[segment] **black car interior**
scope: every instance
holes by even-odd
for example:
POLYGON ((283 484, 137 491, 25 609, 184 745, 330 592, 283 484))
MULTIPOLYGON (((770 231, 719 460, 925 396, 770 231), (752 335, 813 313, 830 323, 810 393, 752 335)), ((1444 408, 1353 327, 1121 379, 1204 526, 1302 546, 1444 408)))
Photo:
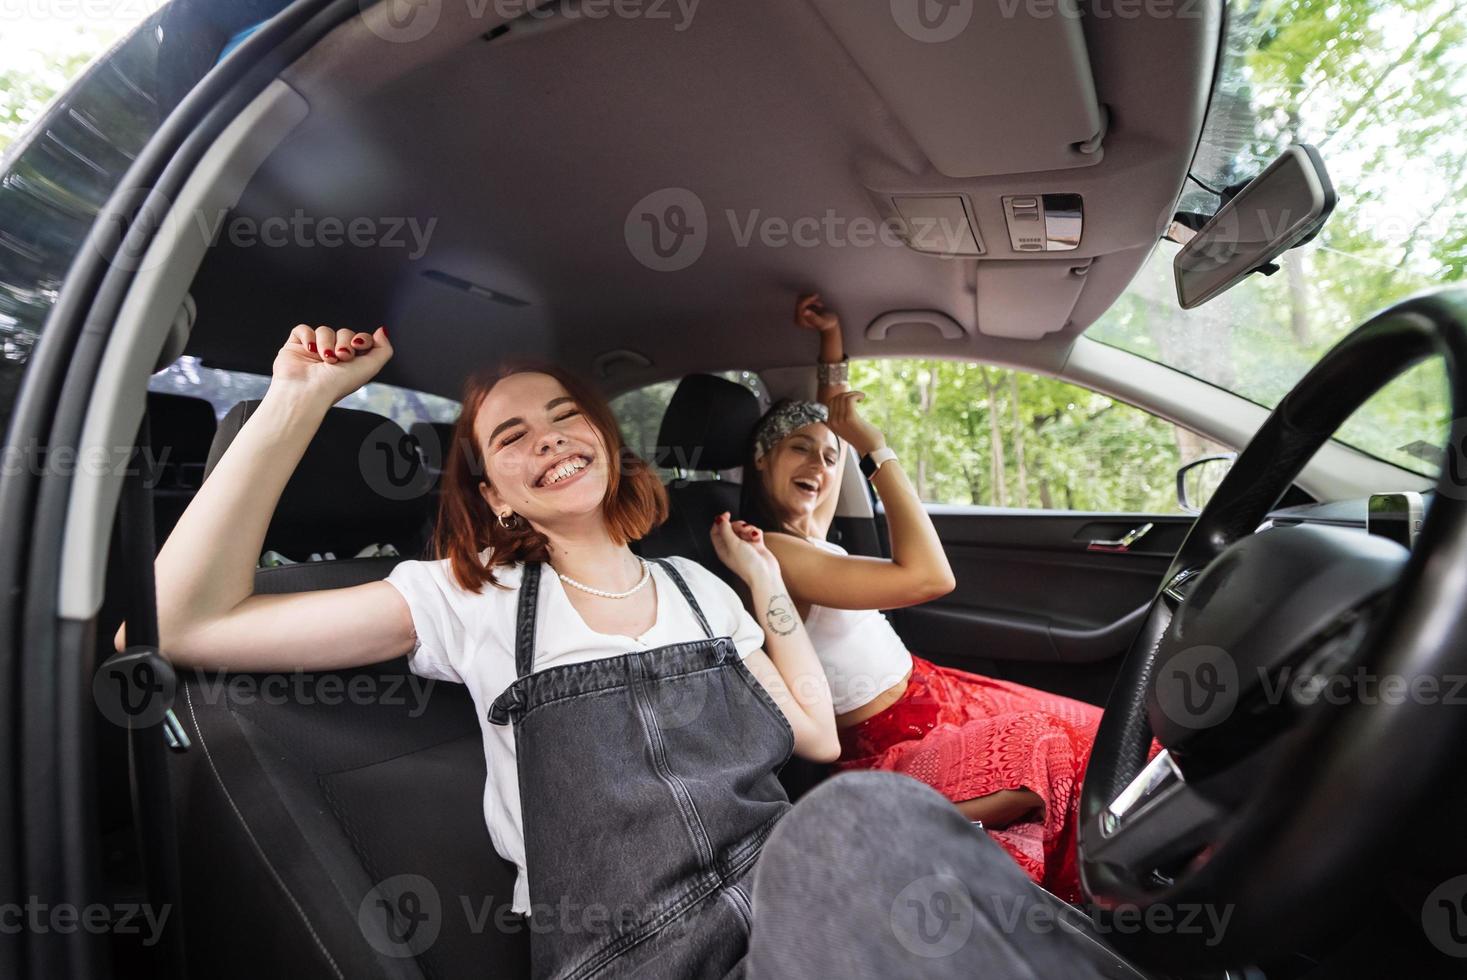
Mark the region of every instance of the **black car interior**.
POLYGON ((708 531, 717 515, 726 511, 738 515, 740 484, 718 478, 717 472, 742 467, 745 452, 760 411, 756 396, 745 386, 716 376, 697 374, 684 377, 670 399, 659 430, 655 463, 680 474, 668 482, 669 518, 640 543, 641 553, 647 557, 686 556, 715 571, 727 583, 736 587, 736 577, 723 566, 714 553, 708 531))
MULTIPOLYGON (((212 975, 243 977, 278 971, 302 975, 424 977, 528 975, 528 923, 510 910, 514 868, 495 853, 483 822, 484 756, 474 705, 463 687, 416 678, 401 658, 369 668, 293 678, 301 686, 292 697, 269 696, 251 675, 193 674, 181 678, 174 708, 192 747, 170 754, 189 962, 218 964, 212 975), (376 886, 401 874, 425 877, 445 901, 466 902, 461 914, 443 915, 437 939, 411 960, 383 954, 359 908, 381 898, 376 886), (361 700, 340 695, 352 683, 368 685, 382 696, 361 700), (244 685, 245 696, 225 694, 229 684, 244 685)), ((1104 699, 1126 645, 1191 518, 1167 518, 1135 555, 1096 554, 1084 543, 1116 532, 1133 518, 1038 512, 976 523, 940 513, 934 515, 962 587, 944 600, 891 614, 910 647, 940 663, 988 672, 1098 703, 1104 699)), ((344 587, 382 578, 403 558, 426 556, 448 426, 419 424, 409 434, 381 415, 338 407, 331 410, 287 487, 267 533, 264 547, 294 561, 257 571, 256 590, 273 593, 344 587), (373 544, 393 544, 398 557, 351 557, 373 544), (329 552, 336 560, 307 560, 329 552)), ((684 377, 669 403, 659 432, 657 462, 670 468, 668 521, 638 544, 643 555, 687 555, 729 578, 710 547, 706 530, 719 512, 738 513, 740 483, 718 475, 740 465, 760 405, 746 387, 715 376, 684 377)), ((199 399, 153 396, 155 453, 193 466, 203 425, 199 399)), ((886 528, 877 518, 838 518, 836 533, 853 551, 884 552, 886 528)), ((203 458, 207 476, 257 402, 246 401, 227 412, 203 458)), ((830 768, 793 758, 780 775, 793 799, 830 775, 830 768)), ((182 510, 190 491, 172 482, 155 499, 159 523, 182 510)), ((126 768, 115 741, 99 747, 117 800, 127 798, 115 779, 126 768)), ((1104 963, 1118 962, 1103 943, 1093 953, 1104 963)), ((124 828, 124 811, 103 821, 124 828)))
MULTIPOLYGON (((265 546, 300 561, 312 553, 329 553, 345 558, 372 544, 391 542, 402 555, 417 555, 425 543, 423 533, 432 478, 421 462, 415 444, 397 423, 368 411, 335 407, 327 415, 287 485, 266 536, 265 546), (342 521, 341 513, 372 514, 373 520, 342 521)), ((205 477, 211 472, 236 434, 260 402, 251 399, 235 405, 221 421, 206 463, 205 477)))
MULTIPOLYGON (((272 696, 249 675, 191 673, 181 677, 174 709, 193 746, 170 755, 188 923, 186 935, 188 961, 220 964, 212 975, 244 977, 284 971, 304 975, 428 977, 528 975, 528 924, 510 909, 514 868, 495 853, 483 822, 484 756, 475 708, 464 687, 416 678, 401 658, 369 668, 296 677, 304 696, 272 696), (405 873, 425 876, 445 897, 474 896, 471 914, 443 916, 438 938, 411 962, 382 955, 358 925, 357 912, 379 883, 405 873), (353 683, 369 685, 383 696, 357 703, 339 693, 353 683), (244 697, 227 695, 229 684, 243 685, 244 697)), ((256 591, 274 593, 346 587, 383 578, 405 557, 426 556, 442 454, 452 426, 421 423, 409 434, 381 415, 338 407, 330 411, 283 493, 264 545, 293 561, 256 572, 256 591), (424 476, 406 478, 398 445, 405 440, 421 461, 424 476), (398 557, 351 557, 363 547, 394 544, 398 557), (329 552, 335 560, 307 560, 329 552)), ((657 462, 677 471, 668 483, 669 519, 638 545, 644 556, 688 556, 732 581, 712 551, 707 528, 723 510, 738 515, 740 483, 716 475, 741 465, 760 406, 748 388, 715 376, 694 374, 683 379, 668 404, 659 433, 657 462)), ((201 400, 154 396, 155 453, 178 451, 168 440, 179 425, 173 411, 199 428, 201 400)), ((258 402, 245 400, 227 412, 203 457, 203 476, 208 476, 258 402)), ((780 776, 794 799, 831 773, 830 767, 792 758, 780 776)), ((871 554, 879 525, 872 519, 841 518, 839 535, 871 554)), ((159 521, 188 503, 182 493, 157 497, 159 521)))
MULTIPOLYGON (((273 697, 249 675, 189 674, 181 678, 174 709, 193 746, 171 755, 190 963, 213 963, 213 976, 309 975, 360 977, 528 976, 528 924, 509 909, 515 870, 495 853, 483 821, 484 753, 474 706, 463 686, 417 679, 400 658, 371 668, 297 677, 305 696, 273 697), (357 912, 379 883, 401 873, 426 876, 448 902, 474 896, 467 914, 445 915, 437 939, 412 961, 381 955, 358 925, 357 912), (352 683, 371 685, 381 696, 361 704, 340 695, 352 683), (244 685, 245 697, 226 695, 228 684, 244 685)), ((264 546, 296 561, 256 572, 256 591, 276 593, 345 587, 384 578, 402 558, 423 554, 435 483, 421 481, 396 499, 377 490, 401 480, 401 459, 389 450, 406 434, 393 422, 371 413, 337 407, 329 413, 283 493, 264 546), (364 546, 393 543, 400 557, 349 557, 364 546), (336 560, 304 560, 329 551, 336 560)), ((698 470, 738 467, 759 408, 749 389, 713 376, 693 375, 681 384, 665 415, 659 440, 671 461, 701 451, 698 470)), ((648 556, 687 555, 726 575, 711 549, 707 529, 722 510, 737 512, 739 485, 728 480, 676 478, 669 483, 670 519, 640 544, 648 556)), ((246 400, 227 412, 207 453, 207 476, 258 402, 246 400)), ((781 776, 795 798, 829 773, 827 768, 793 758, 781 776)), ((419 427, 415 440, 446 445, 449 427, 419 427)), ((155 423, 161 449, 172 425, 155 423)), ((155 401, 160 414, 186 400, 155 401)))
POLYGON ((152 427, 152 491, 155 515, 154 524, 158 546, 162 544, 203 480, 210 450, 217 428, 214 410, 209 402, 199 398, 161 392, 149 392, 147 399, 147 411, 152 427))
MULTIPOLYGON (((497 976, 528 975, 527 933, 522 926, 470 931, 463 916, 448 916, 438 938, 416 963, 382 957, 363 939, 356 913, 376 884, 400 872, 427 875, 450 893, 479 896, 487 916, 507 916, 514 868, 495 854, 483 821, 484 755, 475 709, 463 686, 423 682, 399 659, 372 667, 309 678, 312 693, 302 697, 230 697, 221 692, 222 675, 183 677, 174 708, 194 746, 172 756, 184 888, 189 907, 188 961, 214 963, 219 976, 274 975, 445 977, 471 974, 475 965, 494 964, 497 976), (372 684, 380 696, 363 705, 340 695, 352 682, 372 684)), ((400 459, 391 452, 369 451, 373 445, 391 447, 407 435, 392 421, 366 412, 335 407, 329 413, 282 496, 264 546, 298 561, 258 571, 256 590, 275 593, 346 587, 385 577, 402 557, 348 557, 370 544, 393 543, 404 556, 419 553, 430 499, 428 492, 390 496, 374 490, 400 478, 400 459), (305 561, 309 553, 336 553, 337 560, 305 561)), ((243 402, 226 414, 209 455, 210 471, 257 403, 243 402)))
MULTIPOLYGON (((939 4, 978 18, 959 40, 932 44, 890 27, 899 4, 769 0, 700 5, 697 31, 622 15, 587 24, 582 3, 532 0, 536 13, 512 18, 497 4, 176 0, 124 58, 93 64, 113 91, 58 98, 26 161, 56 163, 4 188, 48 236, 25 310, 44 313, 46 334, 5 376, 22 383, 10 430, 62 449, 132 439, 147 371, 184 353, 218 369, 265 373, 282 323, 390 324, 400 347, 382 382, 452 396, 466 364, 508 355, 547 355, 616 392, 683 377, 659 433, 659 461, 674 468, 669 521, 640 545, 645 555, 684 554, 728 577, 706 541, 708 523, 739 500, 725 470, 739 462, 759 403, 736 385, 696 373, 731 366, 768 375, 805 362, 789 341, 788 298, 817 286, 839 300, 851 357, 930 357, 1023 367, 1146 406, 1143 383, 1081 363, 1088 330, 1136 280, 1192 175, 1228 37, 1224 2, 1161 4, 1178 16, 1131 16, 1115 3, 1083 3, 1085 16, 1013 16, 1012 4, 939 4), (638 251, 631 231, 666 191, 690 189, 710 231, 695 263, 670 276, 638 251), (938 249, 907 233, 889 249, 826 239, 826 219, 877 218, 908 226, 934 208, 964 233, 938 249), (382 216, 374 247, 333 248, 311 234, 272 248, 245 234, 293 213, 315 229, 342 216, 382 216), (131 191, 221 209, 218 239, 164 241, 131 191), (1079 199, 1083 231, 1073 243, 1014 236, 1014 200, 1079 199), (400 7, 434 11, 436 28, 422 43, 401 43, 400 7), (167 254, 163 267, 137 268, 111 231, 167 254), (790 230, 821 224, 820 247, 803 248, 790 230)), ((204 400, 153 392, 137 445, 153 458, 143 480, 84 479, 49 466, 5 482, 0 508, 22 543, 0 561, 10 691, 0 710, 19 750, 0 767, 17 792, 0 825, 14 840, 14 894, 175 902, 164 946, 187 942, 187 973, 132 933, 24 935, 0 955, 41 975, 102 976, 105 944, 118 976, 527 977, 528 925, 509 911, 513 869, 495 854, 482 818, 485 762, 476 710, 464 687, 416 679, 402 658, 363 669, 289 677, 222 673, 179 676, 172 743, 101 717, 94 686, 122 619, 138 644, 157 640, 151 556, 257 403, 236 404, 220 422, 204 400), (383 951, 380 883, 420 876, 448 908, 433 943, 407 959, 383 951)), ((1148 659, 1127 650, 1150 629, 1192 516, 930 508, 959 586, 941 600, 891 615, 908 646, 933 660, 1101 704, 1122 675, 1085 813, 1096 828, 1139 758, 1148 659)), ((1263 883, 1261 907, 1281 903, 1269 939, 1288 944, 1297 920, 1327 920, 1246 980, 1448 975, 1423 931, 1423 895, 1466 866, 1467 789, 1449 777, 1463 733, 1460 709, 1379 729, 1347 725, 1326 766, 1284 772, 1312 792, 1306 821, 1277 793, 1267 801, 1290 837, 1233 844, 1232 872, 1263 883), (1317 792, 1323 782, 1369 790, 1383 805, 1362 813, 1352 792, 1317 792), (1268 896, 1271 868, 1294 892, 1268 896), (1298 886, 1322 866, 1332 887, 1298 886)), ((381 579, 402 560, 426 556, 451 427, 333 408, 283 494, 262 547, 288 560, 256 571, 258 592, 332 589, 381 579)), ((1427 537, 1449 557, 1422 575, 1412 650, 1460 665, 1467 521, 1454 513, 1427 537)), ((839 516, 831 536, 855 554, 890 554, 880 506, 872 516, 839 516)), ((1195 411, 1197 433, 1236 445, 1259 427, 1246 421, 1195 411)), ((794 760, 780 776, 795 798, 829 772, 794 760)), ((1463 299, 1456 310, 1415 309, 1416 322, 1467 323, 1463 299)), ((1325 387, 1324 400, 1361 393, 1364 368, 1325 387)), ((1245 535, 1269 507, 1260 496, 1234 511, 1245 535)), ((1248 140, 1250 121, 1219 114, 1218 132, 1248 140)), ((1097 943, 1109 975, 1132 976, 1097 943)), ((1283 453, 1278 472, 1315 463, 1283 453)), ((1272 601, 1296 586, 1275 575, 1272 601)))

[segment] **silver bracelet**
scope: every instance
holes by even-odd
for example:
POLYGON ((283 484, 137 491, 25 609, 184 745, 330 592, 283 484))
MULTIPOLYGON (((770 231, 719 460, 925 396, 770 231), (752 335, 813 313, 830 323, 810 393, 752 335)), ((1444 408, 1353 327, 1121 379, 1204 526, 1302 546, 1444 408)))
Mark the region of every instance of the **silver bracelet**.
POLYGON ((848 383, 849 357, 843 356, 841 361, 833 363, 821 362, 817 363, 817 380, 820 385, 825 386, 838 385, 848 383))

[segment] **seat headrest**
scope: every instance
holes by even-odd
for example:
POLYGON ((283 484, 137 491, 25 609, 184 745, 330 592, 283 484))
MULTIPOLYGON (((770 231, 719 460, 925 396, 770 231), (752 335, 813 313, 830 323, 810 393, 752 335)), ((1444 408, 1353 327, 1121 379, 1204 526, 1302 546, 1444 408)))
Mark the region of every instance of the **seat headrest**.
POLYGON ((149 419, 150 441, 155 457, 166 463, 204 463, 208 456, 217 430, 217 425, 213 407, 206 399, 182 395, 150 391, 147 395, 146 409, 149 419), (162 459, 165 448, 168 454, 167 459, 162 459))
POLYGON ((678 386, 665 411, 659 432, 655 463, 664 468, 711 471, 741 467, 755 425, 760 417, 758 398, 741 384, 708 374, 693 374, 685 377, 678 386))
POLYGON ((146 407, 149 423, 149 450, 154 467, 154 491, 190 491, 198 488, 202 481, 205 462, 210 452, 217 428, 213 406, 205 399, 162 392, 148 392, 146 407))
MULTIPOLYGON (((421 547, 423 532, 432 511, 430 491, 434 483, 407 434, 394 421, 370 412, 337 407, 329 409, 284 490, 266 535, 264 547, 300 561, 312 552, 333 551, 338 558, 347 558, 372 543, 392 543, 402 555, 415 558, 421 547)), ((261 402, 249 399, 234 406, 221 421, 208 457, 205 480, 212 474, 221 456, 261 402)))
POLYGON ((435 472, 442 472, 445 460, 444 449, 451 443, 456 423, 449 422, 445 423, 420 421, 412 424, 408 432, 418 443, 422 450, 429 469, 435 472))

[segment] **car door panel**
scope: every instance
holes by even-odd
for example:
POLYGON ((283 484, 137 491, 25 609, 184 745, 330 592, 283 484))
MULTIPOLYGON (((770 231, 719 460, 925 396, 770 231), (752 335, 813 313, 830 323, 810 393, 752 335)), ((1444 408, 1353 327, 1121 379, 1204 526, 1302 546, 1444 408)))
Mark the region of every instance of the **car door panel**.
MULTIPOLYGON (((1192 515, 1136 515, 932 506, 929 510, 957 580, 953 592, 932 602, 892 612, 891 619, 912 650, 940 664, 1007 677, 1094 700, 1102 697, 1115 661, 1128 647, 1171 560, 1193 522, 1192 515), (1124 550, 1105 545, 1149 524, 1150 528, 1124 550)), ((883 515, 880 534, 887 539, 883 515)))

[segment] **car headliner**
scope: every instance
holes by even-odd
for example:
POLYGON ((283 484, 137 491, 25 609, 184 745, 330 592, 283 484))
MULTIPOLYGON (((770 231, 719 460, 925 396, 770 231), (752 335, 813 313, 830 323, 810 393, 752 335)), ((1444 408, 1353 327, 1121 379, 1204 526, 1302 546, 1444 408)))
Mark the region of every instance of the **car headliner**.
POLYGON ((1074 339, 1115 301, 1144 261, 1170 217, 1199 137, 1213 76, 1222 16, 1215 1, 1173 6, 1171 16, 1039 17, 1002 3, 950 42, 924 44, 866 16, 843 17, 835 0, 702 0, 688 25, 632 17, 519 19, 504 33, 486 31, 503 18, 474 4, 443 3, 435 31, 413 43, 386 40, 378 7, 346 23, 283 76, 311 105, 311 114, 261 167, 234 214, 257 223, 270 216, 370 218, 379 232, 408 217, 433 230, 425 255, 413 261, 407 248, 328 247, 305 241, 278 248, 219 240, 193 284, 200 315, 187 351, 221 367, 265 372, 284 333, 297 322, 369 329, 387 323, 399 352, 381 380, 453 397, 467 371, 510 354, 553 358, 615 390, 692 371, 736 367, 763 369, 809 363, 814 341, 793 335, 788 322, 796 293, 816 288, 842 316, 851 356, 912 355, 973 358, 1057 371, 1074 339), (766 219, 816 218, 826 229, 882 220, 891 194, 966 194, 988 253, 977 260, 924 256, 902 245, 857 246, 826 232, 815 246, 739 244, 733 229, 766 219), (687 188, 706 206, 709 224, 707 248, 688 269, 660 273, 637 262, 623 231, 634 203, 663 188, 687 188), (1075 192, 1084 197, 1085 229, 1078 250, 1028 258, 1009 249, 999 195, 1075 192), (1110 120, 1094 165, 1055 167, 1073 147, 1057 144, 1040 105, 1061 118, 1090 103, 1110 120), (938 310, 962 325, 963 336, 946 340, 930 327, 897 327, 882 341, 864 333, 881 313, 938 310), (431 268, 524 300, 517 308, 452 288, 422 275, 431 268), (597 363, 598 355, 632 349, 650 362, 597 363), (1067 39, 1078 46, 1066 71, 1052 68, 1067 39), (943 173, 929 159, 938 143, 946 148, 943 173))

